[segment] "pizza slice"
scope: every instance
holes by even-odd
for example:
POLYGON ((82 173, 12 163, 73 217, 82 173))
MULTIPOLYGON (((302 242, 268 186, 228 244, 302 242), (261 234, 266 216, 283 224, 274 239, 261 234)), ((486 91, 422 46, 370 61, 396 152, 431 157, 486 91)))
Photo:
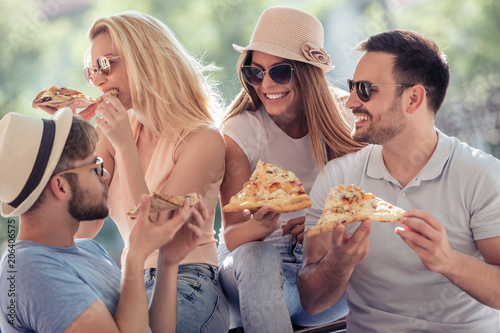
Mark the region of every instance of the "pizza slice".
MULTIPOLYGON (((86 107, 92 104, 98 103, 103 100, 101 95, 95 99, 87 96, 79 91, 63 87, 59 88, 55 85, 50 88, 47 88, 41 91, 35 98, 32 103, 33 108, 44 106, 52 107, 58 109, 67 106, 71 103, 77 100, 81 101, 80 107, 86 107)), ((119 92, 116 88, 105 93, 113 96, 117 96, 119 92)))
POLYGON ((285 213, 298 211, 311 206, 312 204, 301 182, 293 172, 285 170, 275 165, 259 160, 257 165, 248 182, 245 183, 242 190, 231 198, 228 204, 222 208, 222 212, 228 212, 241 211, 246 209, 255 210, 260 208, 265 205, 269 205, 270 210, 281 213, 285 213))
MULTIPOLYGON (((154 213, 166 210, 174 210, 183 207, 184 199, 189 199, 189 203, 191 207, 198 203, 198 198, 197 194, 193 192, 183 196, 172 196, 155 192, 149 194, 151 201, 150 213, 154 213)), ((137 218, 139 211, 140 204, 135 207, 131 209, 126 213, 128 217, 133 220, 137 218)))
POLYGON ((345 225, 366 219, 381 222, 397 222, 402 218, 405 211, 377 197, 370 193, 366 193, 356 186, 352 185, 345 186, 341 184, 331 189, 325 201, 322 215, 316 225, 307 230, 307 236, 312 236, 335 229, 339 225, 345 225))

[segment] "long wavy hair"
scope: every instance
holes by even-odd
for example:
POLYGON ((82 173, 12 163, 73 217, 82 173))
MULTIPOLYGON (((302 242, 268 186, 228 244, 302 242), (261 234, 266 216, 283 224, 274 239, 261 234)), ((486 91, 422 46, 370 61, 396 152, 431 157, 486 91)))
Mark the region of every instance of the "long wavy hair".
MULTIPOLYGON (((327 79, 321 69, 309 64, 297 61, 287 60, 292 66, 295 77, 300 87, 305 118, 310 136, 316 164, 321 168, 330 160, 360 149, 365 145, 352 139, 351 134, 352 128, 340 110, 340 106, 335 92, 335 88, 329 84, 327 79)), ((257 111, 263 105, 254 88, 244 81, 240 68, 251 63, 252 51, 244 51, 240 56, 237 64, 238 76, 243 88, 230 105, 224 117, 223 122, 244 111, 257 111)))
MULTIPOLYGON (((192 131, 215 123, 213 115, 221 109, 219 105, 221 98, 215 87, 205 75, 207 69, 213 69, 215 66, 204 66, 188 52, 175 37, 172 31, 163 23, 157 19, 147 14, 131 11, 98 18, 92 25, 87 35, 91 41, 98 35, 105 32, 109 33, 118 54, 122 56, 129 81, 132 103, 134 111, 143 125, 159 137, 173 135, 178 137, 182 131, 192 131)), ((87 54, 87 63, 89 58, 87 54)))

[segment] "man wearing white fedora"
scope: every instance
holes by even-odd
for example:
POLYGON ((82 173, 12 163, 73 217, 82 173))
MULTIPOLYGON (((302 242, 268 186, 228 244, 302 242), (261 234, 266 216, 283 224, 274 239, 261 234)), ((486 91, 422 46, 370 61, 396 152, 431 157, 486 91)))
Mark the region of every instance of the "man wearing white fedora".
POLYGON ((1 212, 4 217, 20 216, 19 232, 16 243, 10 243, 0 262, 0 323, 2 332, 148 332, 150 324, 153 331, 169 332, 175 330, 177 264, 192 248, 201 234, 200 227, 206 217, 206 210, 202 202, 197 210, 185 206, 164 222, 155 224, 147 219, 150 202, 146 195, 142 197, 140 214, 130 236, 130 251, 123 268, 123 274, 103 248, 91 239, 73 240, 81 221, 105 218, 108 214, 106 182, 109 176, 103 165, 103 160, 95 155, 97 133, 89 123, 73 115, 69 108, 60 109, 51 119, 41 119, 14 113, 7 114, 0 122, 0 156, 9 162, 0 164, 0 190, 1 212), (147 300, 142 271, 147 256, 160 247, 158 280, 149 321, 147 300), (192 214, 194 223, 184 223, 192 214), (175 236, 183 242, 168 242, 175 236))

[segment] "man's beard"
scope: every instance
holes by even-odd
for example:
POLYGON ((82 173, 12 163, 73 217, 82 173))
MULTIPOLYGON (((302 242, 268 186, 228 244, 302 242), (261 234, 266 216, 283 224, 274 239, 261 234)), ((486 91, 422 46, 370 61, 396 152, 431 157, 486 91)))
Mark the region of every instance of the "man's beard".
POLYGON ((361 113, 366 114, 370 116, 370 126, 360 133, 355 130, 353 132, 353 139, 359 142, 382 145, 395 137, 403 131, 406 126, 406 121, 402 114, 400 103, 401 98, 396 98, 392 104, 390 105, 385 114, 387 120, 376 119, 380 125, 376 127, 373 125, 374 121, 373 117, 366 110, 360 109, 361 113))
POLYGON ((79 221, 88 221, 106 218, 109 214, 109 208, 106 203, 104 199, 98 202, 95 202, 91 199, 95 199, 88 192, 84 192, 81 188, 77 182, 69 181, 73 194, 73 196, 68 205, 68 211, 72 217, 79 221))

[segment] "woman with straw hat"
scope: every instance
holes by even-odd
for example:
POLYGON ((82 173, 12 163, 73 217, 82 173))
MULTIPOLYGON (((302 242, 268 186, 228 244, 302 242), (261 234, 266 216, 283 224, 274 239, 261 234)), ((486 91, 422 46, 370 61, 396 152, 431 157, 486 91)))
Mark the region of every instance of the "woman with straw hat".
MULTIPOLYGON (((352 140, 350 134, 351 128, 340 110, 335 88, 329 85, 325 73, 334 68, 329 57, 323 47, 323 27, 317 18, 303 11, 287 7, 272 7, 263 12, 253 33, 250 44, 246 47, 232 46, 241 53, 238 64, 238 74, 243 88, 230 106, 223 123, 223 131, 226 141, 226 171, 220 193, 222 206, 227 204, 231 196, 237 193, 249 178, 259 159, 293 171, 301 180, 307 192, 311 189, 316 176, 329 160, 360 149, 362 145, 352 140)), ((313 326, 329 322, 346 315, 347 307, 344 299, 327 311, 314 316, 305 313, 301 306, 296 285, 297 275, 302 265, 302 244, 305 215, 304 211, 288 214, 277 214, 265 206, 255 212, 223 213, 223 230, 219 247, 220 280, 231 307, 231 328, 243 327, 246 332, 292 332, 292 324, 302 326, 313 326)))

